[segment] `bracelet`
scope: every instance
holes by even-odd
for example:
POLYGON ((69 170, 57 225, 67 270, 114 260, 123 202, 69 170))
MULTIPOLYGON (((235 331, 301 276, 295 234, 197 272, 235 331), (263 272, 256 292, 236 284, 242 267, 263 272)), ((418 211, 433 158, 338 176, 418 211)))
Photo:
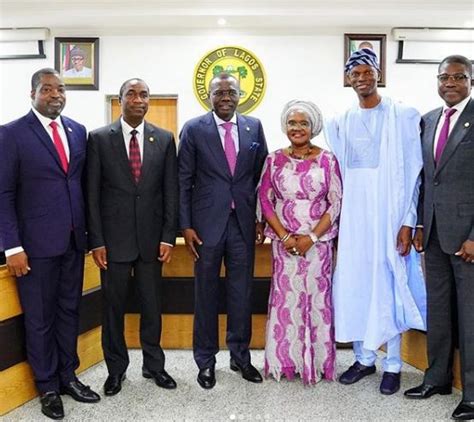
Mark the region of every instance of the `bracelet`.
POLYGON ((313 243, 313 244, 318 242, 319 241, 319 237, 313 232, 310 232, 308 235, 313 243))
POLYGON ((280 241, 283 243, 287 241, 291 236, 291 233, 288 233, 286 234, 280 238, 280 241))

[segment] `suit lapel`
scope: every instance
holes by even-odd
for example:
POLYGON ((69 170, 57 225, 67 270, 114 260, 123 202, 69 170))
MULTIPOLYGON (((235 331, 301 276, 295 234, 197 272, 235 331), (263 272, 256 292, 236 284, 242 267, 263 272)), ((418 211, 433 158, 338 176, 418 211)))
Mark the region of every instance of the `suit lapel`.
POLYGON ((27 119, 32 129, 38 137, 42 143, 45 148, 47 149, 62 171, 64 171, 62 167, 60 159, 55 146, 51 138, 41 123, 32 111, 27 115, 27 119))
POLYGON ((446 164, 454 153, 457 148, 459 144, 464 138, 467 133, 471 128, 474 124, 474 101, 470 100, 460 116, 457 121, 448 138, 446 145, 442 154, 438 165, 436 168, 436 173, 438 173, 446 164))
POLYGON ((203 119, 204 138, 207 145, 223 172, 227 177, 232 178, 232 177, 225 154, 221 139, 212 112, 210 112, 204 116, 203 119))
POLYGON ((128 158, 124 140, 120 120, 116 120, 111 126, 110 131, 110 137, 113 151, 119 164, 122 168, 125 173, 127 178, 129 179, 131 183, 135 184, 131 172, 128 158))
POLYGON ((247 123, 246 118, 240 115, 237 115, 237 119, 239 138, 239 152, 237 158, 237 162, 234 177, 238 175, 238 173, 242 171, 245 164, 249 162, 248 157, 252 141, 252 135, 250 127, 247 123))
POLYGON ((69 148, 69 158, 68 173, 71 174, 76 166, 76 156, 79 149, 79 145, 78 144, 76 135, 74 131, 67 118, 61 117, 62 124, 66 135, 69 148))
POLYGON ((424 156, 429 158, 426 164, 428 164, 433 170, 435 166, 434 157, 434 144, 437 125, 442 112, 442 108, 439 109, 432 112, 425 121, 425 125, 423 129, 425 142, 423 144, 424 152, 424 156))
POLYGON ((141 174, 139 182, 139 185, 142 184, 150 170, 151 165, 154 161, 154 155, 156 152, 156 150, 159 146, 159 140, 155 131, 153 127, 146 122, 145 121, 144 128, 144 138, 142 158, 142 163, 141 174))

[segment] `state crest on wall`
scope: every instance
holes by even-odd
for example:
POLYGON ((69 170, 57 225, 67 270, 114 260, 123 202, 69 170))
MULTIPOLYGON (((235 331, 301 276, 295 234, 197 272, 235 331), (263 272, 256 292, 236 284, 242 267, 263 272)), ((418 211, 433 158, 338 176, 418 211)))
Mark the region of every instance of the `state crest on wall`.
POLYGON ((261 102, 264 96, 266 88, 266 77, 264 69, 259 59, 250 51, 241 47, 233 46, 222 46, 209 52, 202 57, 195 68, 193 75, 193 86, 196 97, 201 105, 207 110, 212 109, 208 100, 209 97, 208 90, 209 83, 213 77, 223 72, 229 73, 237 79, 240 83, 240 100, 237 109, 239 113, 245 114, 249 113, 257 107, 261 102))

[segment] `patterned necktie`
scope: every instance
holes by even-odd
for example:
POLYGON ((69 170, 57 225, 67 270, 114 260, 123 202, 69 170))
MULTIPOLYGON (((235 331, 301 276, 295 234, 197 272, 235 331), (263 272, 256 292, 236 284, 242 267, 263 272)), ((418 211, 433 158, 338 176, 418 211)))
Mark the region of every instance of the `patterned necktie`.
POLYGON ((137 137, 136 136, 138 132, 137 130, 133 130, 129 133, 132 135, 130 140, 129 149, 129 162, 132 175, 134 179, 135 183, 138 183, 140 178, 141 172, 141 161, 140 150, 137 137))
POLYGON ((453 108, 445 109, 445 119, 439 135, 438 142, 436 147, 435 158, 435 162, 438 163, 440 159, 447 142, 449 136, 450 118, 457 110, 453 108))
POLYGON ((68 169, 68 160, 62 140, 58 130, 58 123, 54 121, 53 121, 48 125, 52 128, 53 134, 53 141, 57 151, 60 159, 61 165, 65 173, 67 173, 68 169))
POLYGON ((232 130, 233 122, 227 122, 220 125, 225 129, 224 142, 224 149, 227 161, 232 175, 234 175, 236 165, 237 157, 235 145, 234 140, 232 134, 232 130))

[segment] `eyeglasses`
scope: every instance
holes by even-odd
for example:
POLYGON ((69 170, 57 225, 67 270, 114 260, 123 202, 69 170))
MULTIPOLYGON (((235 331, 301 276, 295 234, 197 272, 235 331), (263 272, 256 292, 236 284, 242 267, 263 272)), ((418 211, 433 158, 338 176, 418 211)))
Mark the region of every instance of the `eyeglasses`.
POLYGON ((83 61, 84 59, 83 57, 79 56, 74 56, 70 59, 73 61, 83 61))
POLYGON ((306 130, 310 128, 311 127, 311 123, 307 121, 296 122, 296 121, 291 120, 287 122, 287 128, 290 129, 301 129, 306 130))
POLYGON ((355 80, 361 77, 362 76, 364 76, 368 78, 371 78, 376 76, 376 72, 373 70, 368 70, 364 72, 360 72, 354 71, 349 73, 348 75, 349 79, 354 80, 355 80))
POLYGON ((461 73, 451 74, 444 74, 446 73, 437 75, 437 78, 439 82, 444 84, 450 80, 451 80, 455 83, 462 83, 464 80, 469 79, 469 76, 465 74, 461 73))
POLYGON ((211 94, 215 97, 221 97, 228 96, 233 97, 237 97, 241 94, 237 91, 232 89, 230 90, 217 90, 212 92, 211 94))

